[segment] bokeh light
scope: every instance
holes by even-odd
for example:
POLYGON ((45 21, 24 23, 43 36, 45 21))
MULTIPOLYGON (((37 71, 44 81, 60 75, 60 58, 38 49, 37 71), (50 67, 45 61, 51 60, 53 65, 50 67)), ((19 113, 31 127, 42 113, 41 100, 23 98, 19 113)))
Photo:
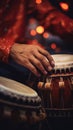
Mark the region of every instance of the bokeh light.
POLYGON ((46 39, 50 37, 48 36, 50 36, 48 32, 44 32, 43 35, 43 37, 46 39))
POLYGON ((51 47, 52 49, 56 49, 57 47, 56 43, 51 43, 51 47))
POLYGON ((30 29, 30 34, 31 36, 35 36, 37 34, 36 31, 37 30, 32 29, 31 31, 30 29))
POLYGON ((60 2, 59 4, 62 10, 67 11, 69 10, 69 4, 64 2, 60 2))
POLYGON ((36 4, 41 4, 42 2, 42 0, 35 0, 36 4))
POLYGON ((36 31, 38 34, 42 34, 44 31, 44 27, 42 26, 37 26, 36 29, 36 31))

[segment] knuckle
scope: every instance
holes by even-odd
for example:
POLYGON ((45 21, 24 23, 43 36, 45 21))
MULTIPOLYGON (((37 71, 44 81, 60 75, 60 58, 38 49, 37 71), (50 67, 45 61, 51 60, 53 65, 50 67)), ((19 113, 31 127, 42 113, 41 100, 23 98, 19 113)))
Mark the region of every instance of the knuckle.
POLYGON ((49 63, 47 62, 49 62, 47 58, 45 57, 43 57, 42 61, 45 62, 49 63))
POLYGON ((45 55, 49 60, 49 61, 53 60, 53 59, 49 52, 48 53, 46 50, 45 55))
POLYGON ((38 61, 37 60, 36 65, 40 67, 41 65, 42 64, 38 61))
POLYGON ((40 55, 40 57, 41 62, 44 58, 43 54, 41 57, 40 55))
POLYGON ((48 66, 49 65, 49 61, 45 56, 42 61, 45 66, 48 66))
POLYGON ((32 47, 31 52, 33 54, 35 52, 33 48, 32 47))
POLYGON ((49 56, 49 52, 46 51, 44 52, 46 56, 49 56))

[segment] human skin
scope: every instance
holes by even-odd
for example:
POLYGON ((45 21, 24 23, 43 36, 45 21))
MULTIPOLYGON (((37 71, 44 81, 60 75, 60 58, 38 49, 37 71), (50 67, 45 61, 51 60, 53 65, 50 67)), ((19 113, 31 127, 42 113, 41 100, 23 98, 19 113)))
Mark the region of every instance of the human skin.
POLYGON ((40 46, 34 45, 21 44, 15 43, 12 47, 10 52, 10 56, 14 59, 14 61, 23 66, 27 68, 33 73, 37 76, 40 76, 41 74, 41 73, 45 75, 49 72, 47 71, 51 71, 54 66, 54 61, 52 57, 49 53, 49 52, 44 49, 43 50, 40 46))

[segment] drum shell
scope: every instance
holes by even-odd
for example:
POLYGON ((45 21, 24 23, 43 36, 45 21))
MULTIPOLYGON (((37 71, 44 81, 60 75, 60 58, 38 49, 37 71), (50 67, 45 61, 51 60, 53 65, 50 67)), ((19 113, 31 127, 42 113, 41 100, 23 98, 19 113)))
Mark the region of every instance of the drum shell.
POLYGON ((38 88, 38 92, 42 100, 42 104, 46 110, 48 114, 48 116, 53 118, 54 117, 73 117, 73 55, 69 55, 63 54, 61 55, 53 55, 53 59, 54 58, 56 62, 55 64, 55 68, 51 71, 53 72, 48 73, 47 76, 42 75, 40 79, 38 85, 37 83, 38 88), (39 84, 40 82, 40 86, 39 84))

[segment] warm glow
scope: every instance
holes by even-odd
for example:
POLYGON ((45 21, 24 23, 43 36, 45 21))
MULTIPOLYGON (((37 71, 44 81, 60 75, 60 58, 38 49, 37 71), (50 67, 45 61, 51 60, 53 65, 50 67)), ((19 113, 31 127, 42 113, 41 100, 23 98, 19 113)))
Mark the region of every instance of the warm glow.
POLYGON ((30 31, 30 35, 35 36, 36 35, 36 31, 34 29, 30 31))
POLYGON ((51 46, 52 49, 56 49, 57 48, 56 43, 52 43, 51 46))
POLYGON ((49 33, 48 32, 44 32, 43 35, 43 37, 47 39, 48 37, 49 39, 49 33))
POLYGON ((35 0, 36 4, 41 4, 42 2, 42 0, 35 0))
POLYGON ((44 27, 42 26, 38 26, 36 29, 36 31, 37 33, 42 34, 44 31, 44 27))
POLYGON ((60 2, 59 4, 62 9, 63 10, 68 11, 69 9, 69 4, 64 2, 60 2))

